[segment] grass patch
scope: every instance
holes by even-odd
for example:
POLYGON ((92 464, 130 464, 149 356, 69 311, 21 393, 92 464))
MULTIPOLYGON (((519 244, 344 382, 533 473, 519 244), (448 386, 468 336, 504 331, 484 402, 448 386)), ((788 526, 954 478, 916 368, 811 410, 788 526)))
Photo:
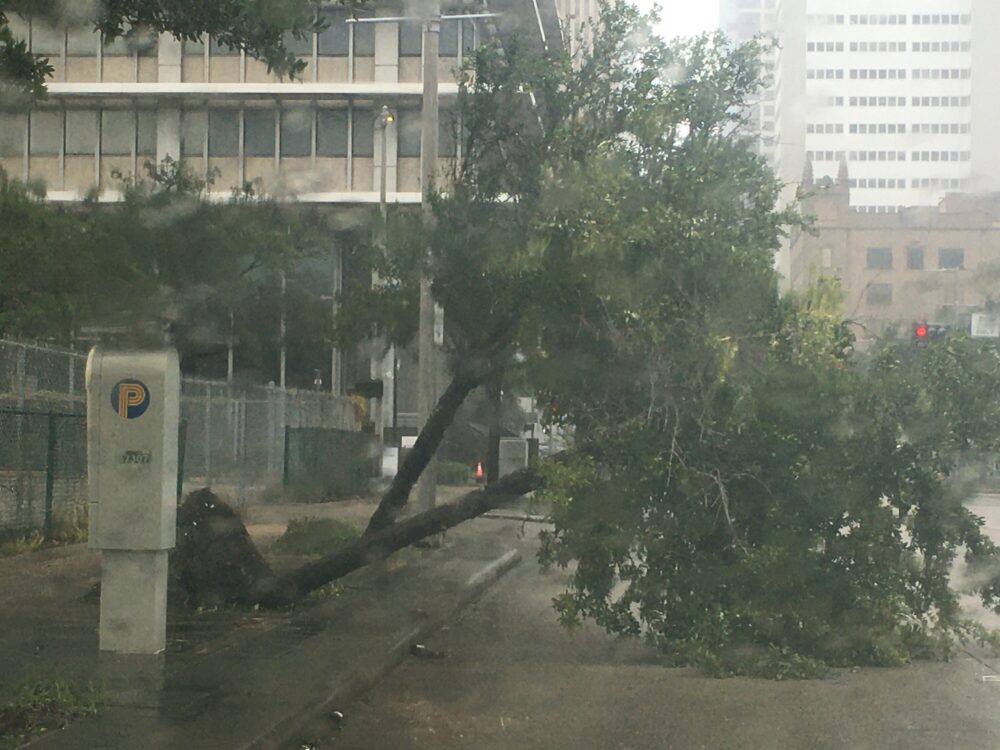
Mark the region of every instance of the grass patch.
POLYGON ((31 737, 48 731, 64 728, 72 719, 97 715, 103 706, 103 700, 98 689, 91 683, 81 689, 63 680, 39 680, 21 686, 12 702, 0 709, 0 750, 11 750, 19 746, 31 737))
POLYGON ((0 557, 8 557, 34 551, 46 547, 74 544, 86 542, 88 537, 88 506, 84 503, 73 507, 67 513, 57 515, 53 520, 53 532, 51 540, 46 541, 41 530, 31 530, 9 538, 0 542, 0 557))
POLYGON ((283 554, 308 555, 318 555, 328 553, 361 537, 361 530, 353 524, 341 520, 324 518, 291 519, 284 534, 273 543, 270 551, 283 554))

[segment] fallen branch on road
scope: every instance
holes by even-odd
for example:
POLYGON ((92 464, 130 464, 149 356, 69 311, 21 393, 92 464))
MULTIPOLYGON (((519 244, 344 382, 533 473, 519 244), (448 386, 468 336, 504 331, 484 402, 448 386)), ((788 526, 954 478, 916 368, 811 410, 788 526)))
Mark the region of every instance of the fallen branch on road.
POLYGON ((369 534, 326 556, 284 575, 262 580, 254 593, 254 602, 266 608, 278 608, 291 605, 309 593, 361 567, 387 557, 396 551, 427 537, 455 526, 541 487, 541 479, 533 469, 523 469, 503 477, 493 486, 468 493, 453 503, 442 505, 369 534))

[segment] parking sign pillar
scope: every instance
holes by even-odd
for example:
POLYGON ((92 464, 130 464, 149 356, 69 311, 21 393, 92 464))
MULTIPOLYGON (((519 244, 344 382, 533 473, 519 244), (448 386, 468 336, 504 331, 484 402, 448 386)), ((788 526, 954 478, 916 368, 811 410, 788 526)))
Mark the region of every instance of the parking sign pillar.
POLYGON ((168 552, 175 544, 176 523, 180 384, 178 358, 173 350, 145 351, 106 351, 100 346, 90 352, 87 365, 87 414, 90 521, 90 546, 102 552, 101 600, 99 638, 101 651, 152 655, 163 651, 166 644, 166 601, 168 552))

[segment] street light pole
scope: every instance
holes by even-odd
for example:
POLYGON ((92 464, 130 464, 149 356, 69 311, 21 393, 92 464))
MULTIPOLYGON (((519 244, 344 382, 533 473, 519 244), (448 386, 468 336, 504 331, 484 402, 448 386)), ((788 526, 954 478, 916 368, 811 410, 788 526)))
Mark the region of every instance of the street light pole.
MULTIPOLYGON (((433 218, 431 200, 438 159, 438 118, 439 98, 438 83, 440 12, 440 0, 430 0, 427 5, 423 29, 422 58, 422 74, 423 90, 421 120, 421 177, 422 209, 425 227, 430 227, 433 218)), ((420 430, 426 425, 437 398, 435 383, 434 306, 429 277, 422 273, 420 280, 418 355, 419 359, 418 382, 418 409, 420 430)), ((417 489, 417 509, 422 512, 432 509, 436 503, 437 458, 433 455, 420 477, 417 489)))
MULTIPOLYGON (((383 355, 381 351, 382 342, 376 341, 371 362, 371 377, 383 381, 383 393, 381 398, 376 401, 375 416, 375 432, 382 447, 384 449, 385 408, 386 400, 391 397, 385 386, 387 382, 391 382, 392 393, 395 393, 395 351, 393 346, 383 355), (386 363, 390 358, 393 363, 393 370, 391 377, 387 377, 386 363)), ((394 120, 394 114, 384 104, 376 120, 376 126, 381 133, 380 144, 380 209, 381 223, 379 233, 379 245, 384 251, 386 239, 387 197, 387 141, 388 127, 394 120)), ((373 271, 372 278, 373 285, 382 283, 377 273, 373 271)))

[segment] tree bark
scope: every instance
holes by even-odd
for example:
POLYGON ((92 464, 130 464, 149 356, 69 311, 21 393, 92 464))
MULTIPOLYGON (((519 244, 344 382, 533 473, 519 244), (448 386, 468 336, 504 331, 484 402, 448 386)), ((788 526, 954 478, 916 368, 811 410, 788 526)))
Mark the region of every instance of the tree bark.
POLYGON ((499 460, 502 416, 501 380, 499 375, 495 375, 487 382, 487 415, 488 433, 487 437, 485 474, 487 486, 492 486, 499 480, 500 474, 499 460))
POLYGON ((398 514, 406 503, 411 490, 439 446, 447 428, 452 422, 459 408, 469 393, 481 384, 483 376, 471 370, 466 370, 455 375, 446 390, 439 399, 410 452, 399 468, 390 486, 370 520, 365 532, 366 537, 392 524, 398 514))
POLYGON ((532 469, 522 469, 504 477, 491 487, 470 492, 455 502, 443 505, 364 536, 352 543, 322 558, 282 576, 262 581, 255 592, 254 601, 264 607, 273 608, 288 606, 312 591, 367 564, 387 557, 394 552, 419 540, 448 529, 540 487, 541 478, 532 469))

